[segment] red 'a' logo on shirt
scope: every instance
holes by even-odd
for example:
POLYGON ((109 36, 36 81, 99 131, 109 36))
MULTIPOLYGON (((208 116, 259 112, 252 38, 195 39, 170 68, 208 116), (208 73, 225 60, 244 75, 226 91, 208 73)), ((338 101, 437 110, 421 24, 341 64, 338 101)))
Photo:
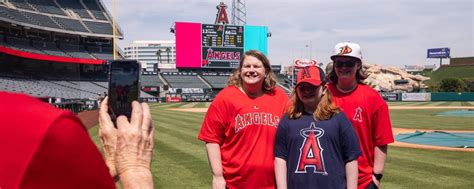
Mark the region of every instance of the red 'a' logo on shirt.
POLYGON ((300 149, 300 153, 298 165, 297 169, 294 173, 307 173, 307 168, 312 167, 313 169, 313 173, 317 173, 327 175, 327 173, 325 169, 323 156, 322 152, 323 150, 320 145, 319 138, 324 135, 324 130, 320 128, 316 128, 314 122, 312 122, 309 128, 302 129, 300 132, 300 135, 305 138, 305 139, 300 149))
POLYGON ((356 112, 353 118, 354 121, 357 121, 362 122, 362 108, 358 107, 356 108, 356 112))

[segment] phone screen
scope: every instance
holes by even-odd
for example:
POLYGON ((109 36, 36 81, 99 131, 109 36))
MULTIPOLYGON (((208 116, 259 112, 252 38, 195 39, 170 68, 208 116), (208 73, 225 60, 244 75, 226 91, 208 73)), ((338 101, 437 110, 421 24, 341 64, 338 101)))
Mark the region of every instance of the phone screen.
POLYGON ((109 113, 113 121, 115 122, 117 117, 121 115, 124 115, 130 120, 132 108, 131 105, 134 100, 138 101, 140 89, 139 91, 140 64, 134 60, 122 60, 120 61, 113 61, 110 63, 109 72, 108 107, 109 113))

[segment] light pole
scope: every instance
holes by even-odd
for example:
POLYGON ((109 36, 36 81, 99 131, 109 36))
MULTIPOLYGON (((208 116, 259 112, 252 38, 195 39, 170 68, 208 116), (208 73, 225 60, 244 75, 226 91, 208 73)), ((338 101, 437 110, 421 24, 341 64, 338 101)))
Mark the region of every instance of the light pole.
MULTIPOLYGON (((309 54, 309 45, 307 44, 305 45, 306 49, 306 53, 305 53, 308 58, 309 54)), ((310 59, 310 58, 309 57, 309 59, 310 59)))
POLYGON ((311 62, 312 56, 312 41, 310 41, 309 48, 309 58, 311 62))

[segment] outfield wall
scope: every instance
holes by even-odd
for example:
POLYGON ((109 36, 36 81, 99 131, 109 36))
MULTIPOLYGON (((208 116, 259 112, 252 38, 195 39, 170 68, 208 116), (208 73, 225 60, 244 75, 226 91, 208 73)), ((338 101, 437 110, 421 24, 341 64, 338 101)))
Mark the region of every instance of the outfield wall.
POLYGON ((416 102, 416 101, 420 102, 439 101, 474 101, 474 93, 472 92, 438 92, 434 93, 380 93, 384 100, 389 101, 412 101, 416 102))

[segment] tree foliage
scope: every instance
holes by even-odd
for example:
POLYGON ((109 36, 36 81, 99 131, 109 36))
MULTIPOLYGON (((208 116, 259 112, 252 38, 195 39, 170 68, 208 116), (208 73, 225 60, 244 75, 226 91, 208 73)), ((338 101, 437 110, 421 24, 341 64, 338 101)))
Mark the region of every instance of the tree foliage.
POLYGON ((463 80, 463 81, 465 85, 465 92, 474 92, 474 78, 466 78, 464 79, 463 80))
POLYGON ((440 92, 464 92, 465 90, 465 86, 463 80, 462 80, 458 78, 446 78, 441 80, 439 88, 440 92))

